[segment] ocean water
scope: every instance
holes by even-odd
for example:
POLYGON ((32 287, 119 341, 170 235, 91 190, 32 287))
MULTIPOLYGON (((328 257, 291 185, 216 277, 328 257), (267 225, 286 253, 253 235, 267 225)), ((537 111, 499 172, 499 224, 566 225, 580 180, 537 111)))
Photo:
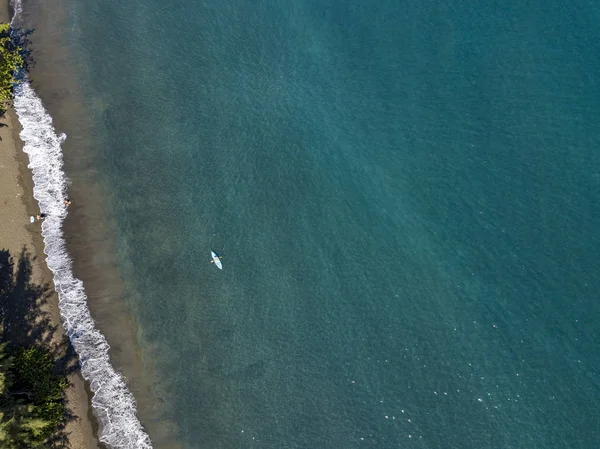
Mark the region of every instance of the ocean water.
MULTIPOLYGON (((56 163, 32 164, 39 203, 57 218, 43 224, 50 265, 57 258, 55 277, 70 335, 89 370, 103 440, 113 447, 137 447, 162 446, 153 413, 167 421, 182 448, 532 448, 597 446, 600 424, 595 412, 600 398, 598 353, 600 221, 600 132, 598 6, 586 1, 532 5, 419 2, 313 1, 102 1, 76 0, 63 4, 65 46, 75 64, 74 71, 89 119, 90 159, 112 233, 123 299, 135 327, 137 354, 160 389, 141 393, 135 375, 125 381, 112 369, 102 332, 110 336, 110 321, 90 322, 82 283, 73 277, 60 232, 65 214, 61 199, 68 186, 60 167, 60 133, 47 124, 53 136, 36 146, 58 154, 56 163), (146 405, 136 419, 129 385, 146 405), (209 263, 211 249, 223 255, 222 272, 209 263)), ((40 119, 27 122, 35 95, 32 89, 17 97, 16 106, 26 136, 34 136, 40 119)), ((41 15, 52 14, 42 6, 23 4, 41 15)), ((72 174, 71 189, 87 180, 72 174)), ((60 100, 47 94, 48 110, 60 100)))

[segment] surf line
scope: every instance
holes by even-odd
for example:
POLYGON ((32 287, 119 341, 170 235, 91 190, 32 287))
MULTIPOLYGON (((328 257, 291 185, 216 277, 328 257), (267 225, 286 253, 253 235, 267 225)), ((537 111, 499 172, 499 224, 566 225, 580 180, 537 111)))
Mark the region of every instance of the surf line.
MULTIPOLYGON (((56 135, 51 116, 46 112, 40 99, 28 83, 24 81, 16 90, 13 104, 22 128, 20 137, 24 144, 23 150, 28 156, 34 184, 33 195, 40 207, 47 215, 42 224, 42 234, 44 242, 44 252, 47 256, 46 262, 53 275, 54 284, 59 298, 59 308, 65 330, 79 357, 82 375, 88 381, 93 394, 92 409, 99 423, 99 441, 114 449, 152 449, 151 441, 138 419, 135 399, 127 387, 123 376, 114 369, 110 362, 108 353, 109 345, 104 336, 96 329, 87 304, 87 298, 82 281, 74 277, 71 258, 67 252, 62 229, 63 221, 67 214, 67 206, 64 201, 67 185, 67 177, 63 170, 63 161, 61 145, 65 138, 66 134, 56 135)), ((15 14, 10 24, 20 19, 22 9, 21 0, 13 0, 12 5, 15 14)))

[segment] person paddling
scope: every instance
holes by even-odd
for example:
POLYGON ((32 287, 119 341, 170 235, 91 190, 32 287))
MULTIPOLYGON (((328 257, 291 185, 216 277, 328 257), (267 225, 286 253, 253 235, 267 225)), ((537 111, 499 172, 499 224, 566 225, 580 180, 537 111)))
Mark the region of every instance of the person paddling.
POLYGON ((222 269, 222 265, 221 260, 222 256, 217 255, 215 252, 211 251, 211 259, 212 257, 211 263, 213 263, 218 267, 216 268, 222 269))

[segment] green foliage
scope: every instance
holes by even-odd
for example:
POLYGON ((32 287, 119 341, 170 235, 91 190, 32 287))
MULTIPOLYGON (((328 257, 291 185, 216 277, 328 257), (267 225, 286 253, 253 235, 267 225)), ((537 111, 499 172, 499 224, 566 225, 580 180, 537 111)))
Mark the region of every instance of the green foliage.
POLYGON ((59 425, 63 422, 65 414, 63 395, 67 384, 66 379, 54 374, 54 363, 50 354, 43 350, 36 348, 7 348, 6 343, 0 346, 0 447, 8 449, 35 448, 46 447, 46 441, 55 434, 59 425))
POLYGON ((54 374, 54 362, 50 354, 38 348, 24 348, 20 347, 15 350, 13 370, 15 377, 15 387, 21 386, 22 389, 30 392, 32 401, 36 405, 40 407, 41 417, 57 424, 63 416, 64 409, 62 405, 63 392, 67 386, 66 379, 59 377, 54 374))
MULTIPOLYGON (((31 267, 27 252, 23 251, 19 263, 15 264, 8 251, 0 249, 0 449, 32 449, 56 447, 61 444, 62 432, 68 416, 65 408, 64 393, 67 386, 66 378, 55 373, 64 370, 64 360, 56 360, 51 352, 46 351, 52 340, 41 338, 48 330, 44 315, 37 309, 46 291, 30 282, 31 267)), ((0 36, 5 28, 0 26, 0 36)), ((23 39, 27 35, 23 35, 18 39, 23 39)))
POLYGON ((31 52, 27 48, 29 41, 27 37, 32 32, 15 29, 6 23, 0 23, 0 112, 4 113, 7 103, 12 99, 14 92, 14 87, 23 81, 23 73, 27 70, 31 52))

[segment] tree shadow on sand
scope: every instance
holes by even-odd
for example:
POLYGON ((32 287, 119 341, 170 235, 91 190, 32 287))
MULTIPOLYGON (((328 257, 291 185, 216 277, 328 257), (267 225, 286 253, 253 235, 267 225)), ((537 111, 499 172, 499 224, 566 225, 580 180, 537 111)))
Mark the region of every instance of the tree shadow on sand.
MULTIPOLYGON (((17 261, 16 268, 13 258, 8 250, 0 250, 0 320, 2 327, 0 334, 2 341, 8 342, 12 346, 35 347, 41 348, 49 352, 55 362, 54 367, 55 374, 65 377, 80 370, 76 353, 68 339, 52 321, 50 316, 45 307, 54 293, 51 284, 37 285, 31 281, 32 264, 34 260, 24 246, 17 261)), ((67 410, 67 414, 57 433, 47 447, 60 448, 68 448, 68 435, 65 430, 65 425, 69 422, 80 419, 67 410)))

